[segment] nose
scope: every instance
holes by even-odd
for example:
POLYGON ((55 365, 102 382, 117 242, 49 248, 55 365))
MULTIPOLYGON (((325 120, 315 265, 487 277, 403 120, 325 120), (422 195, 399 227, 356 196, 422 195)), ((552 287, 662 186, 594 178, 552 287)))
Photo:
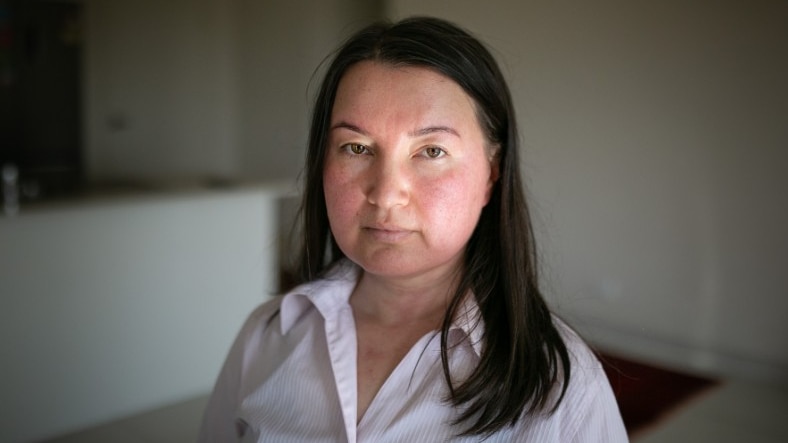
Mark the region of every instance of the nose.
POLYGON ((370 169, 371 175, 368 182, 367 199, 370 204, 377 206, 383 209, 389 209, 394 207, 407 205, 410 197, 411 185, 406 169, 395 161, 386 159, 381 159, 376 162, 376 167, 370 169))

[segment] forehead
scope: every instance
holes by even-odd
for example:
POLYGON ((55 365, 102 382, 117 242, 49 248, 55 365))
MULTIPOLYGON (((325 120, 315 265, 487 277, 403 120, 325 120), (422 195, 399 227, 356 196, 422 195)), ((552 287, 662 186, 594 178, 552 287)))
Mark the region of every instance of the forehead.
POLYGON ((455 81, 431 68, 418 66, 399 66, 373 61, 363 61, 353 65, 344 73, 338 85, 331 115, 332 123, 350 118, 376 119, 383 118, 402 122, 428 119, 456 119, 461 121, 471 116, 478 127, 475 102, 455 81))

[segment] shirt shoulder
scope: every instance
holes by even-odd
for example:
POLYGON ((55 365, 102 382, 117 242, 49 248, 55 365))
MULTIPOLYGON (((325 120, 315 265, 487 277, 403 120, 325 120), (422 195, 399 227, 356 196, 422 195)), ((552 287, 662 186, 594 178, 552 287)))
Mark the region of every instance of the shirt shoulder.
POLYGON ((279 315, 283 298, 282 296, 275 296, 257 306, 247 317, 241 328, 237 338, 243 340, 247 339, 252 332, 268 326, 273 318, 279 315))
MULTIPOLYGON (((576 332, 560 319, 554 317, 554 324, 564 340, 570 360, 569 380, 565 394, 558 408, 545 421, 561 428, 555 436, 561 441, 574 442, 594 442, 598 441, 615 442, 626 442, 628 439, 616 400, 603 367, 593 350, 589 346, 576 332)), ((560 392, 561 386, 557 386, 556 395, 560 392)))

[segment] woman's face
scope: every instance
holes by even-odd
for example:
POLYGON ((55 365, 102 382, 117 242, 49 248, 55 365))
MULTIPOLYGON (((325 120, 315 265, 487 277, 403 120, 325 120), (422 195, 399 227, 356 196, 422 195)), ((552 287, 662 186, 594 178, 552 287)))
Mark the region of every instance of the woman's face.
POLYGON ((368 273, 387 278, 437 277, 458 268, 466 245, 490 196, 497 173, 476 115, 473 101, 454 81, 432 70, 418 67, 396 67, 367 60, 352 66, 340 80, 332 113, 323 175, 326 203, 331 230, 341 250, 368 273))

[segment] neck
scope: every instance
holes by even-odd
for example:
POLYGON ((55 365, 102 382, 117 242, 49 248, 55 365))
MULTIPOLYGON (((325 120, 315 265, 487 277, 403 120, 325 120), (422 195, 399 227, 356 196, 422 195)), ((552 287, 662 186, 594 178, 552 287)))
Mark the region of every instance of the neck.
POLYGON ((374 321, 382 325, 400 325, 411 324, 415 322, 432 324, 434 328, 438 328, 443 318, 456 283, 454 274, 444 276, 426 281, 397 280, 384 278, 367 273, 363 273, 351 297, 351 304, 357 317, 361 316, 365 319, 374 321))

